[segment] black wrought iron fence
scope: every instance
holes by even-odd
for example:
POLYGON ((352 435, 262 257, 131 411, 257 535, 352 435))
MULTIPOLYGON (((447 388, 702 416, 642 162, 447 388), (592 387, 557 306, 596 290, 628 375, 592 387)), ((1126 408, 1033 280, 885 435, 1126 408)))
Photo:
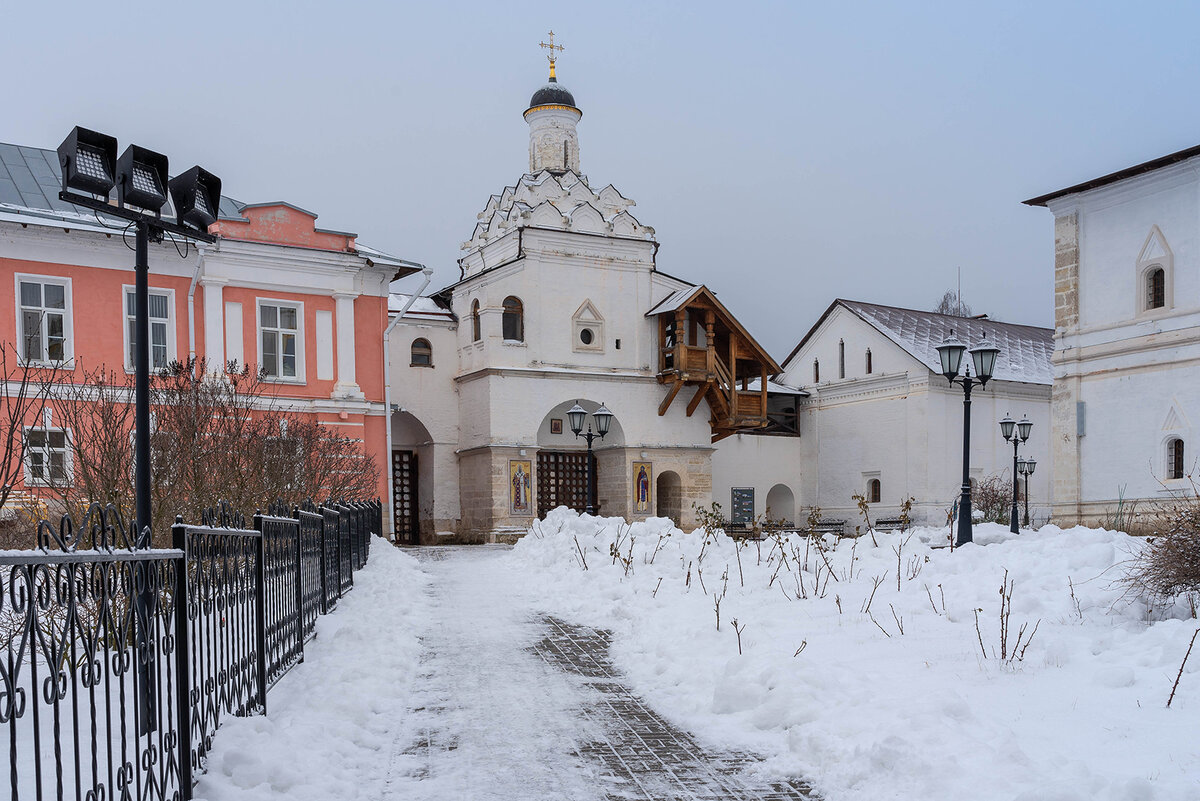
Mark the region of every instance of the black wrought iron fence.
POLYGON ((149 550, 113 509, 94 506, 79 527, 64 517, 57 529, 42 521, 36 551, 0 554, 0 727, 8 728, 10 798, 190 799, 194 773, 202 768, 223 717, 265 712, 268 689, 303 657, 304 643, 314 635, 317 614, 327 612, 352 584, 351 573, 366 563, 371 533, 381 532, 381 506, 372 503, 286 509, 255 515, 251 529, 242 517, 219 507, 194 526, 178 519, 172 531, 174 548, 149 550))

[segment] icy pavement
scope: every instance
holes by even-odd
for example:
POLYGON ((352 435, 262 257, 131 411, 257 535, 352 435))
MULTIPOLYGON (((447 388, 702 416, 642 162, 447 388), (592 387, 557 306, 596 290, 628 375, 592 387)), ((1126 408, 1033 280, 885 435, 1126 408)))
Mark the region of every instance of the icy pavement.
POLYGON ((756 759, 748 754, 710 750, 654 713, 634 694, 609 661, 607 633, 543 616, 527 574, 513 568, 505 547, 481 546, 398 551, 377 540, 370 561, 334 614, 320 618, 317 639, 307 645, 305 661, 282 679, 268 697, 268 716, 230 719, 216 734, 207 768, 195 796, 206 801, 351 799, 433 801, 627 801, 787 800, 809 798, 803 786, 782 786, 755 776, 756 759))

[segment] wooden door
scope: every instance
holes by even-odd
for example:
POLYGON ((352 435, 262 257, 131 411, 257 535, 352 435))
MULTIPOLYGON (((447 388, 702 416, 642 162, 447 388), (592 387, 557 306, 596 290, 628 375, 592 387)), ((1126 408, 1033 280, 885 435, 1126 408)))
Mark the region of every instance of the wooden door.
MULTIPOLYGON (((538 455, 537 482, 538 518, 543 518, 553 509, 559 506, 566 506, 578 512, 585 512, 587 504, 587 451, 541 451, 538 455)), ((596 473, 593 460, 592 482, 594 498, 596 486, 596 473)), ((598 501, 595 509, 599 513, 598 501)))
POLYGON ((396 541, 412 544, 419 543, 418 490, 418 461, 416 452, 408 450, 396 450, 392 454, 393 510, 393 519, 396 541))

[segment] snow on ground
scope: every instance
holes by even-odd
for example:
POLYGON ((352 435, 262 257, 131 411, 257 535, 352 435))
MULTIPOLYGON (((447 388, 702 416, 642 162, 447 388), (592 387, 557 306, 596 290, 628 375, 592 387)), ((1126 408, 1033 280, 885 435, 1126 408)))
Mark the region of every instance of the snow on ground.
POLYGON ((633 524, 558 510, 520 541, 509 557, 512 570, 538 589, 540 605, 552 615, 614 630, 613 657, 639 692, 667 717, 714 743, 756 749, 768 757, 771 770, 806 777, 829 801, 970 798, 979 801, 1195 801, 1200 795, 1200 659, 1193 653, 1171 708, 1164 707, 1196 622, 1185 605, 1151 611, 1116 584, 1123 563, 1141 542, 1117 532, 1048 526, 1013 537, 1001 525, 977 525, 977 543, 953 550, 930 546, 946 542, 947 529, 883 534, 835 544, 824 558, 802 535, 736 546, 722 534, 705 546, 703 532, 683 533, 661 518, 633 524), (1024 623, 1037 632, 1019 660, 1000 659, 1000 587, 1006 570, 1012 583, 1008 651, 1024 623), (723 593, 718 630, 713 597, 723 593), (742 630, 740 656, 733 620, 742 630), (865 613, 875 578, 880 584, 865 613))
POLYGON ((385 797, 386 758, 397 737, 398 723, 409 717, 410 687, 417 671, 421 649, 417 633, 428 612, 427 578, 412 558, 376 537, 367 565, 354 576, 354 589, 341 599, 334 613, 318 618, 316 639, 306 645, 304 662, 296 666, 269 691, 267 716, 227 717, 214 737, 205 775, 200 775, 194 798, 209 801, 247 801, 289 798, 297 801, 385 797))

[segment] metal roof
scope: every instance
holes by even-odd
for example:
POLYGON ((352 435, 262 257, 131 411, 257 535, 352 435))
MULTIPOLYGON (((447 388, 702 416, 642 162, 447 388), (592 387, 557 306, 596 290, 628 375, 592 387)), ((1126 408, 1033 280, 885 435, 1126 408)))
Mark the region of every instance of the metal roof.
MULTIPOLYGON (((95 221, 95 213, 83 210, 73 204, 60 200, 58 196, 61 189, 61 175, 56 151, 4 143, 0 143, 0 204, 14 212, 29 211, 35 216, 51 216, 75 220, 88 219, 95 221)), ((245 204, 223 195, 218 210, 221 219, 244 219, 240 213, 245 204)), ((125 227, 126 223, 118 218, 105 216, 107 220, 125 227)), ((174 214, 169 198, 165 213, 174 214)))
MULTIPOLYGON (((128 223, 122 219, 85 210, 57 198, 61 188, 61 175, 56 151, 4 143, 0 143, 0 217, 18 215, 71 221, 76 228, 81 223, 95 225, 98 217, 103 217, 107 225, 117 225, 124 229, 128 223)), ((282 204, 316 217, 314 213, 287 202, 247 204, 222 194, 218 211, 219 219, 246 220, 242 213, 243 208, 282 204)), ((381 251, 356 243, 356 251, 376 262, 400 265, 404 260, 381 251)), ((316 229, 320 232, 355 237, 353 233, 316 229)), ((163 212, 167 216, 175 215, 169 198, 163 212)))
POLYGON ((973 317, 969 318, 840 299, 836 299, 784 361, 786 367, 837 307, 842 307, 864 320, 935 373, 940 374, 940 362, 936 347, 953 333, 961 341, 973 348, 985 339, 1000 349, 993 376, 997 380, 1049 385, 1054 381, 1051 357, 1054 349, 1053 329, 1008 323, 973 317))
POLYGON ((1048 202, 1068 195, 1090 190, 1168 166, 1200 155, 1200 146, 1195 146, 1127 168, 1078 184, 1023 201, 1024 205, 1045 207, 1048 202))

